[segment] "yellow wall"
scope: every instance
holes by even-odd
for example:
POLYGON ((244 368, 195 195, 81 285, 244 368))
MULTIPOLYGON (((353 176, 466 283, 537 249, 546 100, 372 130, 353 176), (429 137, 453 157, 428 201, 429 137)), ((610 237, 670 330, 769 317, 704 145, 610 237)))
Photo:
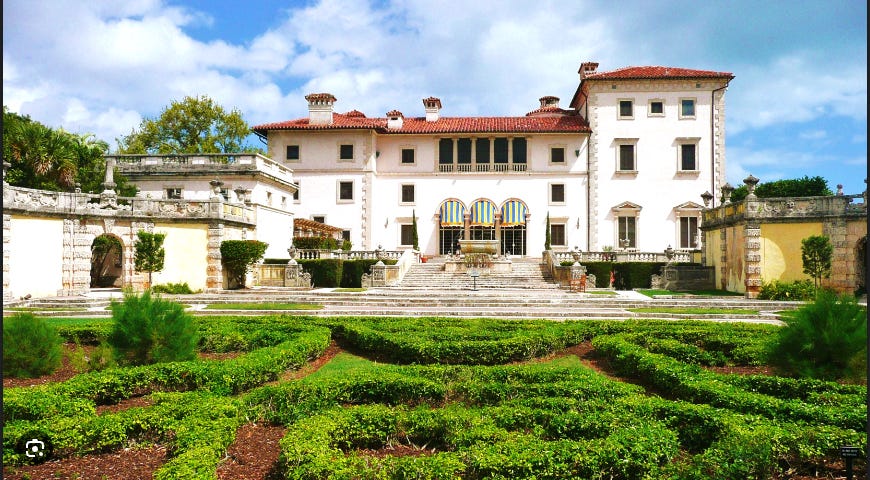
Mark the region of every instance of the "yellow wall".
POLYGON ((9 260, 9 290, 13 299, 29 294, 33 297, 55 296, 63 287, 62 281, 63 251, 63 219, 37 218, 30 218, 12 215, 11 229, 8 249, 11 253, 9 260))
POLYGON ((163 244, 165 252, 164 270, 153 274, 153 284, 180 283, 185 282, 194 290, 205 289, 207 272, 208 226, 204 224, 155 224, 154 232, 167 234, 163 244))
POLYGON ((776 280, 790 282, 798 280, 804 280, 809 278, 803 271, 801 252, 801 240, 812 235, 822 235, 822 223, 817 221, 812 223, 790 224, 770 224, 766 223, 761 225, 761 246, 762 262, 761 275, 764 282, 769 282, 776 280))

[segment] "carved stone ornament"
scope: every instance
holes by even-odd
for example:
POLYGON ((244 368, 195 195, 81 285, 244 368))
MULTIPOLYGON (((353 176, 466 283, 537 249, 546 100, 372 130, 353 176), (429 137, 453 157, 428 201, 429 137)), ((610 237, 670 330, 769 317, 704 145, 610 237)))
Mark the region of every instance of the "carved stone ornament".
POLYGON ((115 219, 113 218, 108 218, 108 217, 103 219, 104 225, 104 233, 108 234, 111 233, 111 232, 114 227, 115 219))

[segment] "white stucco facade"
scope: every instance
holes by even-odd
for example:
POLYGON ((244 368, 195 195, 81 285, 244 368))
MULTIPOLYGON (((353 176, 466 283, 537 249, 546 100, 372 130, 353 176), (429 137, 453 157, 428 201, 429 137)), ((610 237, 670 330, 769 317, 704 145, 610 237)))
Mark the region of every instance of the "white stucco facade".
POLYGON ((393 110, 384 117, 370 118, 355 110, 343 114, 333 111, 336 100, 331 94, 309 94, 309 117, 253 127, 267 142, 270 159, 293 170, 300 191, 292 206, 296 217, 318 220, 343 229, 355 249, 410 249, 409 227, 415 214, 420 251, 430 256, 449 252, 459 229, 462 237, 512 238, 501 246, 504 253, 538 256, 544 247, 549 214, 553 249, 597 251, 611 247, 660 252, 669 246, 679 249, 697 249, 702 192, 717 192, 725 180, 724 91, 732 77, 730 73, 659 67, 631 67, 610 72, 596 72, 597 64, 583 64, 578 88, 567 109, 559 108, 557 97, 541 97, 541 107, 521 117, 442 117, 440 98, 424 98, 424 110, 411 117, 393 110), (506 204, 525 213, 523 221, 503 218, 502 209, 506 204), (447 204, 464 212, 466 218, 444 219, 447 204), (475 216, 474 209, 492 210, 485 221, 475 216))

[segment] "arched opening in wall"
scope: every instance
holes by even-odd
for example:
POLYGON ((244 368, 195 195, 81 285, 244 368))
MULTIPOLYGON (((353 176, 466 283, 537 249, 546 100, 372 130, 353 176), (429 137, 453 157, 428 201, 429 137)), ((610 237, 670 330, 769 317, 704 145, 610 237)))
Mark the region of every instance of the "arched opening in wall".
POLYGON ((520 200, 512 199, 505 202, 501 208, 501 254, 508 254, 526 256, 526 221, 529 214, 526 204, 520 200))
POLYGON ((867 237, 865 236, 860 240, 859 240, 855 250, 856 272, 856 288, 855 295, 862 295, 867 293, 866 284, 867 269, 868 269, 866 253, 867 237))
POLYGON ((495 215, 496 209, 494 203, 486 199, 479 199, 472 203, 470 217, 470 227, 469 232, 471 240, 495 240, 495 215))
POLYGON ((453 199, 448 199, 443 202, 439 211, 439 255, 451 254, 459 250, 459 240, 463 238, 463 229, 465 213, 465 206, 459 200, 453 199))
POLYGON ((119 238, 111 235, 104 234, 95 238, 91 246, 91 266, 90 275, 91 279, 90 284, 90 288, 102 288, 121 287, 123 280, 123 250, 121 242, 119 238))

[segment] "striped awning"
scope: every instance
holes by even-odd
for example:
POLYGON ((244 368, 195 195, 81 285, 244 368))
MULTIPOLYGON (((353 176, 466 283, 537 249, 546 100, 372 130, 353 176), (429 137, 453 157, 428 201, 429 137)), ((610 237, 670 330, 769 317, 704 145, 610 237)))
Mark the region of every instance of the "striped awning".
POLYGON ((512 200, 507 202, 503 205, 501 213, 502 215, 502 225, 507 226, 524 225, 526 216, 526 205, 517 200, 512 200))
POLYGON ((476 200, 471 207, 471 225, 480 226, 489 226, 494 225, 495 210, 495 206, 490 200, 476 200))
POLYGON ((464 219, 465 207, 459 200, 448 200, 442 204, 440 212, 440 222, 441 226, 464 226, 464 219))

